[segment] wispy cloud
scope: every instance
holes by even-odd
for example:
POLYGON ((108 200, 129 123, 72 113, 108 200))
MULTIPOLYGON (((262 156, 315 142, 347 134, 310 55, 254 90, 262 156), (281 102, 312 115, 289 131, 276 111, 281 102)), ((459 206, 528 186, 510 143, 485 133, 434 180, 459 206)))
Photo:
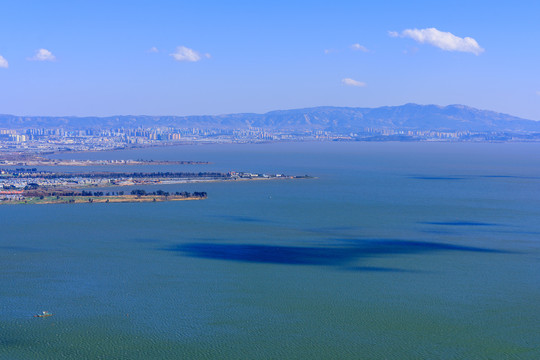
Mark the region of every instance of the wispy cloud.
POLYGON ((358 81, 351 78, 345 78, 341 80, 342 84, 347 86, 364 87, 367 85, 365 82, 358 81))
POLYGON ((154 46, 155 47, 152 47, 146 52, 151 53, 157 53, 159 52, 158 48, 154 46))
POLYGON ((324 54, 328 54, 337 52, 337 50, 333 49, 324 49, 324 54))
POLYGON ((29 60, 36 61, 54 61, 57 59, 56 58, 49 50, 41 48, 42 49, 38 49, 33 57, 29 58, 29 60))
POLYGON ((537 93, 536 94, 539 96, 540 96, 540 90, 535 92, 537 93))
POLYGON ((408 29, 404 30, 400 33, 393 31, 389 31, 389 36, 393 37, 410 38, 420 43, 426 43, 447 51, 469 52, 478 55, 485 51, 482 47, 480 47, 476 40, 470 37, 461 38, 449 32, 442 32, 435 28, 428 28, 424 29, 408 29))
POLYGON ((7 60, 2 56, 0 54, 0 68, 8 68, 9 65, 7 60))
MULTIPOLYGON (((199 62, 202 58, 202 57, 200 53, 192 49, 188 48, 184 46, 179 46, 174 53, 170 54, 176 61, 195 62, 199 62)), ((210 59, 211 55, 207 53, 203 55, 203 56, 210 59)))
POLYGON ((365 52, 368 52, 371 51, 364 46, 359 44, 360 43, 355 43, 350 46, 353 50, 365 52))

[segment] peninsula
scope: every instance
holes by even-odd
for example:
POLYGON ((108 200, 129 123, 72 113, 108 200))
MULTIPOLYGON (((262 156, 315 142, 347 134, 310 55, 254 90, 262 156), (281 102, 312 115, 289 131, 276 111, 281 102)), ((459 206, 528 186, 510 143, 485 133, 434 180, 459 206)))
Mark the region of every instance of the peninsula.
POLYGON ((90 188, 105 187, 118 187, 140 185, 175 184, 193 182, 259 180, 311 178, 307 175, 301 176, 289 176, 282 174, 266 174, 239 172, 201 172, 197 173, 179 172, 132 172, 62 172, 40 171, 34 168, 19 168, 17 169, 0 169, 0 204, 34 204, 122 202, 150 202, 184 200, 199 200, 207 197, 206 192, 179 192, 171 193, 161 190, 150 192, 143 190, 132 190, 130 194, 126 194, 122 191, 91 191, 90 188))
POLYGON ((127 165, 131 166, 148 165, 195 165, 210 164, 206 161, 174 161, 152 160, 141 160, 143 159, 133 160, 130 159, 126 160, 86 160, 64 159, 52 159, 35 156, 15 155, 13 154, 9 157, 5 156, 5 159, 0 159, 0 165, 9 166, 91 166, 118 166, 127 165))
POLYGON ((170 193, 160 190, 154 192, 148 193, 144 190, 132 190, 128 195, 123 192, 95 192, 85 191, 77 192, 62 190, 47 193, 36 191, 30 191, 10 192, 4 191, 4 197, 0 199, 0 204, 9 204, 13 205, 30 204, 70 204, 93 203, 129 203, 152 202, 199 200, 208 198, 206 192, 196 192, 192 193, 186 192, 180 192, 170 193))
POLYGON ((281 174, 272 174, 241 172, 230 171, 226 173, 220 172, 108 172, 73 172, 41 171, 34 168, 0 169, 0 186, 5 190, 30 190, 54 188, 78 188, 124 186, 140 185, 173 184, 197 182, 220 181, 251 180, 259 180, 303 178, 310 176, 293 176, 281 174))

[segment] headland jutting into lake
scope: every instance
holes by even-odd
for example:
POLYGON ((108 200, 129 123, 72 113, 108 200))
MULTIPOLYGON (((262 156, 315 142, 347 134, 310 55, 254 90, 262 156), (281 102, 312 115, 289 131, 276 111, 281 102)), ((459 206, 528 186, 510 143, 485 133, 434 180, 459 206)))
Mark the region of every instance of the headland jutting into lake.
POLYGON ((10 154, 10 156, 4 156, 4 159, 0 159, 0 165, 9 166, 84 166, 118 166, 127 165, 131 166, 148 165, 202 165, 209 163, 205 161, 175 161, 153 160, 144 160, 140 159, 134 160, 86 160, 64 159, 52 159, 30 154, 10 154))
POLYGON ((172 184, 218 181, 236 181, 306 178, 310 176, 290 176, 282 174, 274 174, 235 172, 166 172, 63 172, 41 171, 34 168, 19 168, 15 169, 0 169, 0 184, 2 188, 0 192, 0 204, 42 204, 65 203, 110 202, 149 202, 183 200, 199 200, 207 197, 206 192, 196 192, 192 194, 185 192, 168 193, 162 190, 148 194, 143 190, 134 190, 130 194, 126 194, 122 191, 117 192, 87 191, 79 189, 102 187, 115 187, 143 185, 172 184))
POLYGON ((147 192, 140 189, 131 191, 128 195, 123 192, 99 192, 83 191, 79 192, 59 191, 46 193, 34 192, 24 192, 19 193, 7 192, 12 194, 11 199, 0 199, 0 204, 10 204, 14 205, 25 204, 70 204, 93 203, 133 203, 174 201, 197 200, 202 200, 207 198, 207 192, 196 192, 192 193, 186 192, 180 192, 170 193, 160 190, 153 192, 147 192))

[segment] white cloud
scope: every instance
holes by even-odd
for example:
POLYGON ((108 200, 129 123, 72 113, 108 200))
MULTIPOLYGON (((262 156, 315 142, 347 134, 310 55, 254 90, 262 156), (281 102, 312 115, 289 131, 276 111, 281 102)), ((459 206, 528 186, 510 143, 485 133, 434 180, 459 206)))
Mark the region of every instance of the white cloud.
POLYGON ((8 62, 4 57, 0 55, 0 68, 8 68, 8 62))
POLYGON ((29 60, 36 61, 54 61, 57 59, 56 58, 49 50, 45 49, 41 48, 43 49, 38 49, 35 54, 32 58, 29 58, 29 60))
POLYGON ((364 82, 358 81, 351 78, 345 78, 341 81, 343 85, 359 87, 365 87, 367 84, 364 82))
POLYGON ((328 54, 337 52, 337 50, 333 49, 324 49, 324 54, 328 54))
MULTIPOLYGON (((180 61, 192 62, 196 62, 200 61, 202 57, 200 53, 192 49, 188 48, 184 46, 179 46, 174 53, 170 54, 175 60, 180 61)), ((211 55, 207 53, 203 56, 210 59, 211 55)))
POLYGON ((394 37, 408 37, 420 43, 426 43, 434 46, 446 51, 452 51, 467 52, 479 55, 485 50, 480 47, 476 40, 470 37, 461 38, 449 32, 442 32, 435 28, 427 28, 425 29, 406 29, 400 33, 393 31, 389 31, 389 36, 394 37))
POLYGON ((150 53, 158 53, 159 51, 157 47, 152 47, 147 51, 150 53))
POLYGON ((358 44, 360 43, 356 43, 351 45, 351 49, 364 52, 369 52, 369 48, 368 50, 365 46, 358 44))
MULTIPOLYGON (((540 96, 540 91, 537 91, 536 94, 540 96)), ((6 67, 7 67, 7 66, 6 65, 6 67)))

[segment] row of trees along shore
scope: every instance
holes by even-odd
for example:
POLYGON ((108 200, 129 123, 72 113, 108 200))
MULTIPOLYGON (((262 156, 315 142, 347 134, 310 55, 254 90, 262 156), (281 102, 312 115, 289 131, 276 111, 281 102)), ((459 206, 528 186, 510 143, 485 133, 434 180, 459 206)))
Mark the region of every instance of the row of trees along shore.
MULTIPOLYGON (((25 192, 24 196, 29 197, 59 196, 70 197, 76 196, 99 197, 122 196, 127 195, 124 191, 114 192, 92 191, 69 191, 63 190, 47 191, 31 190, 25 192)), ((130 195, 143 196, 171 196, 187 198, 193 197, 206 198, 208 194, 205 192, 195 192, 191 193, 185 191, 172 193, 161 190, 150 192, 140 189, 135 189, 130 192, 130 195)))
POLYGON ((166 192, 162 190, 158 190, 154 192, 151 193, 141 189, 131 190, 131 195, 144 196, 172 196, 170 195, 188 198, 191 197, 201 197, 199 198, 207 197, 207 193, 205 192, 196 192, 190 193, 185 191, 183 192, 178 192, 172 193, 166 192))
POLYGON ((57 173, 52 172, 50 173, 42 173, 31 174, 27 173, 22 174, 16 173, 9 173, 9 176, 13 177, 32 178, 54 179, 63 178, 104 178, 108 179, 115 178, 224 178, 231 177, 231 174, 227 173, 213 172, 201 172, 197 173, 189 172, 158 172, 144 173, 102 172, 78 173, 69 173, 65 172, 57 173))

